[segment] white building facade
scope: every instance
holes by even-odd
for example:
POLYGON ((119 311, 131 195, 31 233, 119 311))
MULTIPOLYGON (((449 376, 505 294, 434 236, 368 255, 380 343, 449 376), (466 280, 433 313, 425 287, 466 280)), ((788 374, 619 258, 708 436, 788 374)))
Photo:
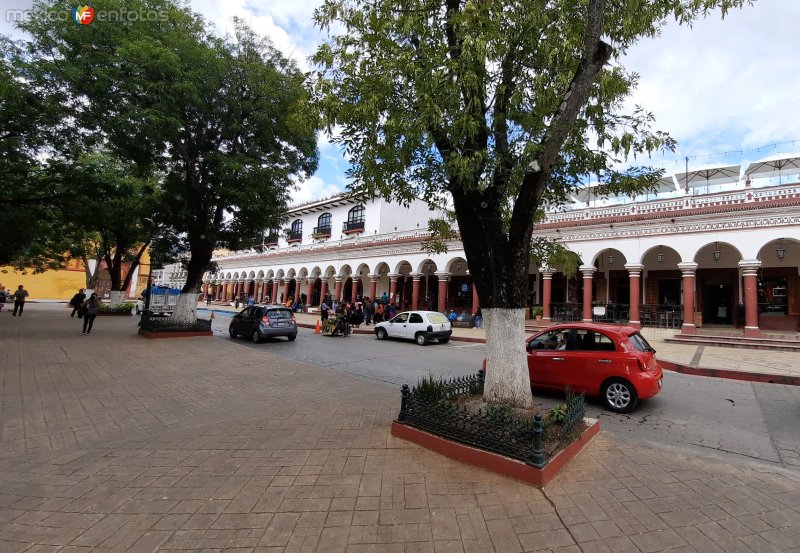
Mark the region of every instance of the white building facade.
MULTIPOLYGON (((575 203, 571 209, 549 213, 534 233, 558 239, 580 258, 579 272, 565 276, 552 268, 530 265, 527 306, 542 305, 545 322, 585 320, 671 327, 689 334, 704 326, 737 329, 746 336, 759 336, 763 330, 797 332, 800 319, 800 181, 781 177, 779 185, 769 178, 754 184, 734 179, 711 188, 708 181, 684 190, 668 186, 655 198, 621 198, 575 203)), ((272 231, 262 251, 240 252, 215 258, 220 271, 205 276, 203 291, 219 302, 252 295, 258 303, 300 299, 309 306, 318 306, 323 296, 345 301, 359 297, 384 298, 404 309, 414 308, 476 312, 480 304, 460 242, 448 243, 448 253, 430 254, 422 250, 430 218, 437 216, 420 200, 405 208, 380 199, 363 204, 344 195, 290 208, 287 232, 272 231)))

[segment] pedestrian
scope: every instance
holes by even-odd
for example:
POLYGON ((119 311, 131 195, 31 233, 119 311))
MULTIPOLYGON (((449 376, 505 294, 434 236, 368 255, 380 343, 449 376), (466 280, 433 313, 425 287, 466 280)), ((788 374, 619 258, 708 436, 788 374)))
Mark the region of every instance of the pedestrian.
POLYGON ((255 301, 254 296, 252 295, 250 295, 247 301, 247 305, 250 307, 252 307, 254 305, 255 301))
POLYGON ((375 322, 378 323, 384 321, 384 304, 379 301, 375 302, 374 314, 375 322))
POLYGON ((323 299, 323 300, 320 307, 321 320, 324 321, 328 319, 328 312, 330 308, 325 299, 323 299))
POLYGON ((16 317, 18 313, 21 318, 23 311, 25 302, 25 298, 29 296, 28 292, 23 288, 23 285, 19 285, 17 291, 13 294, 14 302, 14 307, 12 315, 16 317))
POLYGON ((209 306, 211 302, 212 297, 210 293, 206 296, 206 305, 209 306))
POLYGON ((382 296, 381 297, 381 301, 385 306, 388 302, 388 296, 386 292, 383 292, 382 296))
POLYGON ((92 293, 89 299, 82 304, 82 308, 84 312, 83 330, 82 334, 87 335, 91 333, 93 322, 99 311, 100 303, 96 293, 92 293))
POLYGON ((475 326, 474 328, 478 329, 482 329, 483 321, 482 312, 480 307, 479 307, 475 314, 475 326))
POLYGON ((84 292, 84 288, 80 288, 78 293, 76 293, 70 301, 69 304, 73 308, 72 312, 70 316, 74 317, 76 313, 80 308, 86 298, 86 294, 84 292))
POLYGON ((365 323, 368 327, 371 324, 372 320, 373 311, 374 307, 372 302, 368 296, 364 300, 364 311, 365 323))

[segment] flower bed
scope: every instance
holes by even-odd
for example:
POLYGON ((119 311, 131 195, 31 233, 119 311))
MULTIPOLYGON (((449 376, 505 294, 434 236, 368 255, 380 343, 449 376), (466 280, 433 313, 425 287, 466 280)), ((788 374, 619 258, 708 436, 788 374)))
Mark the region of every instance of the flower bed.
POLYGON ((549 410, 536 409, 526 410, 504 405, 485 405, 481 396, 483 389, 483 371, 474 376, 449 380, 423 379, 414 389, 403 385, 400 414, 392 427, 392 434, 432 449, 445 455, 542 486, 546 484, 599 430, 599 422, 584 419, 586 398, 582 395, 569 394, 565 404, 549 410))
POLYGON ((132 303, 127 302, 114 305, 100 303, 98 315, 119 315, 128 316, 132 315, 135 305, 132 303))
POLYGON ((211 319, 197 319, 194 323, 186 324, 176 323, 168 317, 156 316, 144 311, 139 324, 139 334, 151 338, 189 337, 194 336, 212 336, 211 325, 211 319))

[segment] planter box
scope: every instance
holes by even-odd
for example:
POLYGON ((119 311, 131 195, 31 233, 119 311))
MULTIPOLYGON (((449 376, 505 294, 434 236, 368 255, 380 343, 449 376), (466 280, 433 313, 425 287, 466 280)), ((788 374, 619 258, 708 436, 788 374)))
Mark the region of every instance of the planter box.
POLYGON ((153 339, 166 338, 180 338, 204 336, 213 336, 213 331, 198 331, 194 330, 190 331, 180 331, 178 330, 174 331, 152 332, 139 328, 138 334, 145 337, 153 339))
POLYGON ((532 484, 542 489, 558 475, 561 471, 600 431, 600 420, 586 418, 587 428, 580 437, 550 459, 548 463, 541 469, 528 465, 523 462, 447 439, 435 435, 394 421, 391 428, 391 434, 436 452, 447 457, 470 464, 532 484))

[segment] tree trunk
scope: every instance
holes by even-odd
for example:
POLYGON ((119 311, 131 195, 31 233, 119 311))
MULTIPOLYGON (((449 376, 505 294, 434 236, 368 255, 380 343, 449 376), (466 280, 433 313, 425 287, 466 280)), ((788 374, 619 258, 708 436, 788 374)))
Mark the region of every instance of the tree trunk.
POLYGON ((524 309, 490 308, 481 307, 485 323, 487 346, 487 371, 484 390, 484 398, 489 402, 503 402, 528 407, 532 405, 531 389, 524 346, 524 309), (525 370, 518 370, 521 366, 525 370))
POLYGON ((530 232, 511 236, 505 233, 499 209, 474 194, 465 194, 455 191, 453 195, 461 237, 469 267, 470 274, 477 289, 486 329, 487 365, 484 396, 487 401, 509 403, 529 408, 533 403, 524 344, 525 338, 524 317, 530 259, 530 240, 533 224, 532 213, 530 217, 530 232))
POLYGON ((115 290, 113 289, 109 291, 110 304, 113 306, 119 305, 125 301, 125 292, 121 290, 115 290))
POLYGON ((177 323, 190 324, 197 322, 197 304, 203 275, 213 255, 213 244, 207 240, 203 239, 192 240, 191 231, 189 235, 191 256, 187 268, 187 279, 176 304, 171 320, 177 323))

